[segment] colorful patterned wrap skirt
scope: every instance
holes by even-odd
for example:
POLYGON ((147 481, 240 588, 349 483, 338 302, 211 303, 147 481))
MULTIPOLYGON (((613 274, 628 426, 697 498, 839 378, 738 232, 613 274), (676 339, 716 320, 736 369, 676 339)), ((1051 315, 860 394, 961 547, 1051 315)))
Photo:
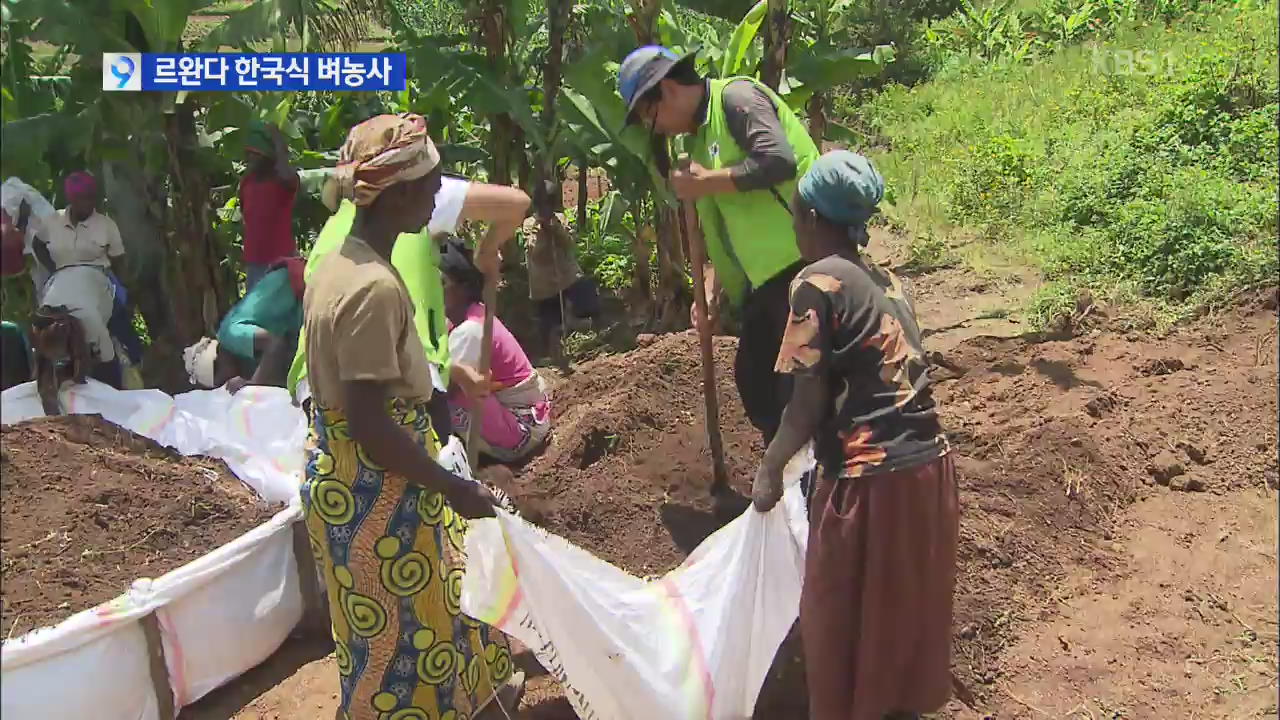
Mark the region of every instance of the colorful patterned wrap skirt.
MULTIPOLYGON (((414 487, 379 467, 350 436, 343 413, 313 406, 306 479, 301 490, 308 536, 327 590, 341 689, 338 717, 347 720, 469 720, 513 674, 513 662, 505 637, 461 613, 460 604, 464 563, 463 546, 467 523, 446 504, 442 495, 414 487)), ((387 410, 395 422, 424 445, 434 457, 440 450, 425 406, 392 399, 387 410)))

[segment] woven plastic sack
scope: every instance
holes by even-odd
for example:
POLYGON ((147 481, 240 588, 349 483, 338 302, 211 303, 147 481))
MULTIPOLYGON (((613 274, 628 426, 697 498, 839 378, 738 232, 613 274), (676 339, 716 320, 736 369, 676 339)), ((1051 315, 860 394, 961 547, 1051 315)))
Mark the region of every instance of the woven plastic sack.
POLYGON ((788 465, 784 500, 766 515, 750 509, 701 543, 680 567, 657 579, 642 580, 509 513, 471 523, 467 538, 467 568, 461 603, 466 614, 496 627, 530 647, 543 666, 560 680, 575 711, 585 720, 733 720, 749 718, 775 654, 797 617, 808 526, 798 480, 813 467, 813 454, 807 449, 788 465))

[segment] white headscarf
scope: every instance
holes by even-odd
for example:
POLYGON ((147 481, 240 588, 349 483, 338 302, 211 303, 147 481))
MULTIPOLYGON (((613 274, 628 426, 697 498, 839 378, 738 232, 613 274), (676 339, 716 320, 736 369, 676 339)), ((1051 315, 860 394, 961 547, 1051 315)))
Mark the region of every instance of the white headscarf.
POLYGON ((211 338, 205 337, 183 351, 184 366, 192 383, 199 386, 210 389, 215 387, 214 363, 217 353, 218 341, 211 338))

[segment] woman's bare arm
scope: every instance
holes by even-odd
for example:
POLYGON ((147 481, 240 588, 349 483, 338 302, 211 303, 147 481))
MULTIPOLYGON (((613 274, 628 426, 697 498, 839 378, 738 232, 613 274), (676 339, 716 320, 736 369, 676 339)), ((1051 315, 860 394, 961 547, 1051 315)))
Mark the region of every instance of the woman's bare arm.
POLYGON ((476 266, 488 276, 497 272, 500 249, 512 238, 523 221, 530 204, 530 197, 518 188, 480 183, 470 183, 459 219, 489 223, 488 230, 480 242, 476 254, 476 266))
POLYGON ((763 464, 773 470, 780 473, 793 456, 814 437, 825 414, 827 403, 827 382, 824 376, 816 374, 796 374, 794 378, 794 384, 791 397, 783 413, 779 430, 764 454, 763 464))

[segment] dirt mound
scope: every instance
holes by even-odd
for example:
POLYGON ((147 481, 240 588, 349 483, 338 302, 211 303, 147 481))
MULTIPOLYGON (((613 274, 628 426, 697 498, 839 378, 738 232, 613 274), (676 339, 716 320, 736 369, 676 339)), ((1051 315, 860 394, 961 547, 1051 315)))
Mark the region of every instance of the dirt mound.
POLYGON ((0 539, 3 558, 0 600, 4 637, 15 637, 34 628, 54 624, 76 612, 116 597, 138 577, 157 577, 195 559, 264 522, 274 512, 216 460, 184 457, 96 416, 74 415, 29 421, 0 429, 0 482, 4 519, 0 539))
MULTIPOLYGON (((607 357, 587 364, 554 388, 555 429, 547 451, 505 481, 492 471, 485 477, 512 493, 525 516, 636 575, 659 574, 677 566, 689 551, 717 527, 708 495, 712 477, 704 423, 697 336, 687 333, 666 336, 649 346, 627 354, 607 357)), ((720 423, 731 480, 738 490, 748 491, 762 447, 759 436, 743 415, 733 383, 732 358, 737 346, 733 338, 717 338, 715 348, 721 416, 720 423)))
POLYGON ((1096 334, 1067 341, 1030 344, 1023 340, 976 339, 963 344, 945 358, 936 394, 958 455, 964 509, 957 594, 955 669, 981 695, 1002 676, 999 652, 1015 637, 1021 621, 1045 619, 1057 609, 1059 593, 1069 575, 1088 574, 1100 580, 1123 570, 1128 559, 1112 541, 1121 512, 1139 498, 1158 492, 1193 491, 1206 502, 1240 487, 1276 487, 1276 353, 1275 314, 1253 307, 1205 320, 1161 340, 1137 335, 1096 334))
MULTIPOLYGON (((1164 339, 1100 333, 1064 341, 975 338, 936 358, 935 393, 958 459, 963 511, 955 628, 955 673, 985 706, 1002 676, 1001 654, 1023 623, 1053 615, 1058 591, 1068 574, 1115 575, 1125 562, 1112 540, 1118 515, 1138 498, 1156 492, 1193 491, 1207 503, 1223 492, 1249 485, 1277 485, 1275 315, 1257 307, 1201 321, 1164 339)), ((548 451, 502 483, 532 520, 638 575, 658 574, 674 566, 716 526, 707 497, 711 466, 704 433, 696 337, 681 333, 634 352, 589 363, 556 387, 557 425, 548 451)), ((758 436, 746 421, 732 384, 733 339, 716 339, 721 419, 734 486, 745 492, 761 452, 758 436)), ((806 711, 797 643, 789 642, 780 653, 757 708, 757 717, 803 717, 806 711)), ((537 688, 531 717, 557 720, 574 717, 552 688, 537 688)))

